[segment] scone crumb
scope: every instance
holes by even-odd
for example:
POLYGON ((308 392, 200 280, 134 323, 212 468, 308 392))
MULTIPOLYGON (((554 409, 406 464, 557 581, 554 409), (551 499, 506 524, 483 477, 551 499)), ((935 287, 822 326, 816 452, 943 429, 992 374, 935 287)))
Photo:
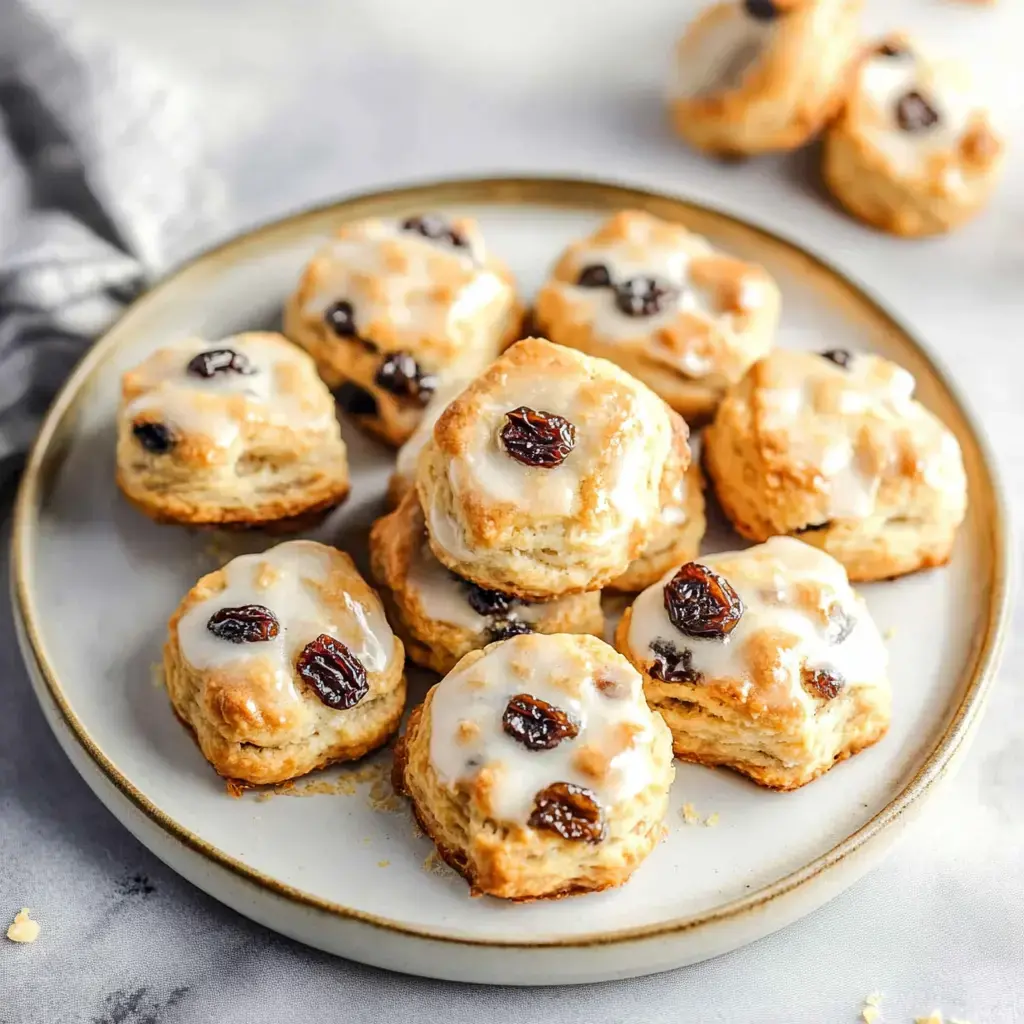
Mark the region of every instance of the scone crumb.
POLYGON ((11 941, 24 944, 36 942, 40 932, 40 924, 30 918, 30 909, 23 908, 15 916, 13 921, 7 930, 7 938, 11 941))
POLYGON ((389 866, 391 862, 387 859, 383 859, 377 862, 377 866, 380 868, 385 868, 389 866))
POLYGON ((895 637, 897 632, 896 627, 891 626, 884 630, 883 635, 884 640, 891 640, 895 637))
POLYGON ((159 661, 157 662, 152 662, 150 666, 150 683, 156 689, 163 689, 165 686, 165 680, 163 663, 159 661))
POLYGON ((234 779, 225 779, 225 787, 229 796, 235 799, 240 799, 243 795, 247 787, 242 783, 234 779))
POLYGON ((714 812, 706 818, 704 822, 705 826, 710 827, 714 827, 719 823, 720 817, 718 812, 714 812))
POLYGON ((430 874, 440 877, 447 877, 456 873, 444 861, 435 849, 430 852, 424 861, 422 866, 423 870, 430 874))
POLYGON ((692 803, 685 803, 682 808, 681 813, 683 820, 686 824, 697 824, 701 822, 701 817, 692 803))

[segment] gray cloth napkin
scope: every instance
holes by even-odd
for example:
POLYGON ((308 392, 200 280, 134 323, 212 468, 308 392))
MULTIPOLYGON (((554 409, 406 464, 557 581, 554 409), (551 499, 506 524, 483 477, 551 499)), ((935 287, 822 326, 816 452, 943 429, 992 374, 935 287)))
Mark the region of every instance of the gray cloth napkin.
POLYGON ((42 0, 9 0, 0 11, 0 483, 17 468, 56 389, 93 338, 106 328, 159 270, 216 233, 224 221, 225 201, 208 131, 195 98, 122 47, 115 50, 88 36, 81 23, 63 20, 42 0))

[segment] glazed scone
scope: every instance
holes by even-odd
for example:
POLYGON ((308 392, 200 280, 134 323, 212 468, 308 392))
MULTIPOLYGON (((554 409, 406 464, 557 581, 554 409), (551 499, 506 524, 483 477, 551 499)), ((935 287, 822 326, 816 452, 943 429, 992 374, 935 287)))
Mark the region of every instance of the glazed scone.
POLYGON ((334 762, 356 759, 384 744, 397 729, 405 704, 404 649, 389 627, 377 595, 362 579, 348 555, 313 541, 295 540, 261 553, 241 556, 200 579, 171 617, 163 656, 166 685, 175 713, 194 733, 203 754, 221 776, 251 784, 279 783, 334 762))
POLYGON ((526 634, 466 655, 413 713, 395 754, 394 786, 410 796, 416 816, 446 862, 466 877, 475 896, 485 894, 512 900, 556 898, 623 884, 661 838, 669 788, 674 775, 670 734, 663 721, 645 703, 641 678, 623 657, 599 639, 590 636, 526 634))
POLYGON ((409 491, 395 511, 376 521, 371 530, 369 544, 374 578, 380 586, 393 623, 402 637, 409 657, 418 664, 441 673, 449 672, 461 657, 492 642, 521 633, 590 633, 601 637, 605 625, 599 591, 584 592, 544 602, 526 602, 498 591, 486 590, 456 576, 437 561, 427 541, 424 519, 415 491, 409 491))
POLYGON ((863 0, 729 0, 712 4, 689 26, 677 45, 669 91, 669 110, 674 129, 690 144, 709 153, 729 158, 801 147, 824 126, 840 107, 859 48, 859 23, 863 0))
POLYGON ((640 591, 655 582, 670 568, 696 557, 706 526, 704 509, 703 478, 699 463, 695 458, 684 476, 680 478, 669 499, 662 506, 656 524, 652 529, 646 548, 629 566, 626 571, 608 583, 607 590, 630 593, 640 591))
POLYGON ((955 61, 933 59, 905 36, 895 35, 873 46, 863 57, 843 112, 825 135, 823 177, 834 196, 856 217, 878 228, 901 236, 926 236, 947 231, 975 215, 986 204, 996 184, 1004 161, 1005 144, 993 125, 989 111, 974 92, 969 71, 955 61))
POLYGON ((916 382, 907 371, 879 356, 835 350, 824 354, 778 350, 755 366, 725 398, 703 439, 704 465, 723 510, 741 535, 758 542, 778 534, 793 534, 837 558, 855 581, 889 578, 948 561, 958 527, 966 512, 967 484, 957 438, 912 396, 916 382))
POLYGON ((431 548, 445 566, 481 587, 539 600, 600 588, 625 570, 647 545, 658 514, 690 462, 685 422, 648 388, 611 363, 535 338, 519 341, 447 406, 419 457, 416 488, 425 513, 431 548))
POLYGON ((318 377, 311 358, 277 333, 244 333, 214 343, 194 338, 160 349, 123 375, 116 456, 118 485, 131 502, 156 521, 219 526, 299 528, 320 517, 347 497, 349 489, 348 458, 330 393, 318 377))
POLYGON ((539 293, 534 311, 539 332, 553 341, 612 361, 643 381, 693 426, 709 419, 728 385, 740 379, 747 368, 771 349, 779 316, 780 296, 778 287, 764 269, 715 250, 705 239, 681 226, 638 211, 619 211, 589 237, 569 246, 557 263, 552 276, 539 293))
POLYGON ((663 716, 672 733, 676 757, 709 765, 724 765, 744 773, 765 787, 788 790, 807 784, 838 762, 877 742, 888 729, 891 702, 885 647, 862 599, 851 589, 842 566, 828 555, 793 538, 778 537, 748 550, 704 557, 674 570, 641 594, 620 621, 615 644, 643 674, 648 703, 663 716))
POLYGON ((425 214, 396 220, 368 219, 342 225, 329 244, 311 259, 284 311, 285 334, 311 353, 325 382, 336 391, 339 403, 360 425, 392 445, 401 445, 414 431, 432 394, 450 378, 475 376, 518 334, 523 315, 511 275, 489 252, 474 220, 425 214))

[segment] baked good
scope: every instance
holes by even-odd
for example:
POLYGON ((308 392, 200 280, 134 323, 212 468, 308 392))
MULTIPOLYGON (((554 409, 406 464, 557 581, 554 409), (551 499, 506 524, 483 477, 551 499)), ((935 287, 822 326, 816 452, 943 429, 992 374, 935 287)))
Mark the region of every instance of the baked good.
POLYGON ((278 334, 246 332, 215 343, 193 338, 159 349, 122 377, 122 396, 117 419, 116 479, 120 488, 133 504, 156 521, 198 525, 297 529, 317 520, 347 497, 349 485, 348 461, 331 395, 319 379, 310 358, 278 334))
POLYGON ((398 726, 405 704, 404 649, 389 627, 377 594, 364 582, 347 554, 310 540, 286 541, 262 553, 240 556, 199 580, 172 615, 163 659, 166 684, 175 713, 194 733, 203 754, 221 776, 251 784, 278 783, 334 762, 356 759, 384 744, 398 726))
POLYGON ((449 377, 470 377, 482 370, 519 331, 522 315, 512 277, 502 263, 490 255, 474 219, 424 214, 395 220, 374 218, 344 224, 306 266, 297 288, 288 301, 284 315, 285 333, 313 355, 323 379, 336 393, 342 408, 361 426, 391 444, 400 445, 412 434, 433 392, 449 377))
POLYGON ((661 838, 673 768, 670 736, 664 722, 645 705, 640 675, 606 643, 591 636, 526 634, 468 653, 414 711, 395 752, 394 785, 411 798, 415 814, 443 858, 468 880, 474 895, 486 894, 513 900, 553 898, 622 885, 661 838))
POLYGON ((389 609, 391 621, 402 635, 409 657, 418 664, 441 673, 449 672, 462 656, 499 639, 525 632, 603 634, 604 622, 599 591, 583 592, 544 602, 526 602, 496 590, 486 590, 455 575, 438 562, 427 541, 424 519, 415 491, 407 492, 397 510, 374 522, 369 541, 373 573, 389 609))
POLYGON ((540 600, 598 588, 623 572, 645 547, 660 507, 689 463, 686 425, 655 393, 614 365, 534 337, 516 343, 447 406, 419 458, 416 487, 425 513, 431 548, 444 566, 482 587, 540 600))
POLYGON ((975 215, 987 202, 997 182, 1004 160, 1005 146, 984 103, 976 96, 968 70, 955 61, 935 59, 904 35, 894 35, 872 46, 863 56, 842 113, 825 137, 823 174, 830 191, 854 216, 880 229, 902 236, 922 236, 945 232, 975 215))
POLYGON ((788 790, 807 784, 838 762, 877 742, 886 732, 891 714, 886 649, 862 599, 851 588, 841 564, 823 552, 793 538, 777 537, 748 550, 708 556, 669 571, 661 581, 641 593, 619 624, 615 645, 643 674, 647 702, 663 716, 671 731, 676 757, 709 765, 727 765, 769 788, 788 790))
POLYGON ((535 317, 539 332, 551 340, 612 361, 643 381, 693 426, 709 419, 727 386, 738 380, 749 366, 771 348, 779 316, 780 291, 765 269, 715 250, 705 239, 678 225, 638 211, 621 211, 599 227, 591 236, 568 246, 536 299, 535 317))
POLYGON ((967 501, 966 479, 958 440, 935 416, 911 397, 916 383, 909 372, 878 356, 835 349, 823 354, 778 350, 755 365, 723 401, 703 440, 704 465, 722 507, 738 533, 757 542, 778 534, 796 534, 840 560, 854 581, 884 579, 947 562, 967 501))
POLYGON ((728 0, 708 6, 687 29, 677 45, 669 91, 669 112, 674 129, 690 144, 715 156, 739 157, 803 146, 836 113, 841 103, 859 47, 859 22, 863 0, 728 0))
POLYGON ((706 523, 704 511, 703 480, 699 462, 695 458, 684 476, 680 477, 668 500, 663 502, 655 524, 651 529, 646 547, 630 564, 626 570, 607 584, 607 590, 630 593, 640 591, 658 580, 670 568, 696 557, 705 531, 706 523))

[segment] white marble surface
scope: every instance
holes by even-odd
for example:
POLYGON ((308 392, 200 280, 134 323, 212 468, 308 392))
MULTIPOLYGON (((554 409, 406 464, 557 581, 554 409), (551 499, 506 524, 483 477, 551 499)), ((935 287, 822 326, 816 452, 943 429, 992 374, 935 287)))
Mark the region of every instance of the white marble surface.
MULTIPOLYGON (((446 174, 542 172, 595 175, 650 185, 708 201, 791 235, 876 291, 938 351, 983 418, 1000 458, 1013 518, 1019 522, 1024 494, 1024 404, 1019 397, 1019 325, 1024 308, 1024 106, 1020 65, 1024 4, 1002 0, 994 7, 951 0, 868 0, 870 27, 904 26, 973 61, 996 98, 1015 148, 1003 187, 988 214, 949 239, 911 244, 879 236, 842 217, 816 189, 814 150, 737 166, 710 164, 676 144, 664 128, 658 98, 670 39, 699 3, 661 0, 520 0, 513 4, 466 0, 306 0, 302 2, 184 0, 162 5, 132 0, 62 0, 66 16, 88 20, 96 34, 145 55, 193 105, 198 124, 218 137, 211 158, 223 178, 223 233, 341 193, 446 174)), ((173 876, 115 823, 69 767, 35 709, 8 630, 0 655, 8 713, 0 714, 0 851, 4 857, 2 913, 30 904, 45 925, 35 947, 0 946, 0 1023, 88 1021, 111 1024, 298 1019, 391 1019, 608 1021, 854 1022, 867 993, 882 991, 885 1021, 907 1021, 936 1007, 978 1024, 1024 1021, 1024 727, 1016 681, 1024 662, 1024 647, 1011 634, 998 684, 967 760, 882 868, 815 915, 753 946, 710 963, 648 979, 569 990, 490 990, 393 976, 306 950, 247 923, 173 876)))

